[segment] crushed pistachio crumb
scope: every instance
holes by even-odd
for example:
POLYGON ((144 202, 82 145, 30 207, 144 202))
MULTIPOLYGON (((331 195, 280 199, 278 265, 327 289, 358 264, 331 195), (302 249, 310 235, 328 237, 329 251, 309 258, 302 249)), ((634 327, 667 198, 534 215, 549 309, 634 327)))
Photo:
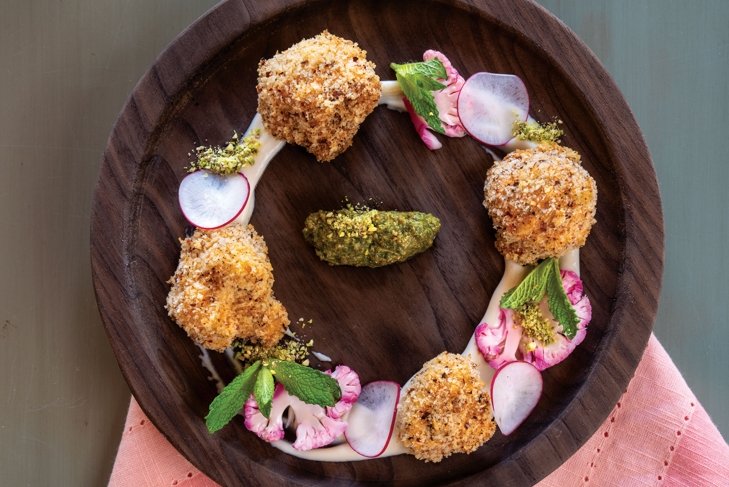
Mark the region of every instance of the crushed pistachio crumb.
MULTIPOLYGON (((553 326, 543 315, 538 304, 529 303, 524 305, 516 311, 516 323, 521 326, 525 335, 530 338, 539 342, 544 345, 549 345, 555 341, 555 334, 553 326)), ((536 344, 534 344, 532 349, 536 348, 536 344)), ((530 348, 531 343, 527 346, 530 348)))
POLYGON ((302 317, 300 317, 297 321, 297 325, 301 327, 302 329, 309 325, 313 324, 313 319, 310 319, 306 320, 302 317))
POLYGON ((354 238, 363 238, 378 230, 373 223, 373 220, 379 212, 379 210, 365 207, 355 206, 349 204, 345 207, 347 211, 327 212, 325 220, 327 225, 338 234, 339 237, 354 238))
POLYGON ((535 121, 515 121, 513 128, 512 135, 518 139, 536 142, 558 142, 564 131, 558 126, 564 123, 560 120, 556 120, 548 123, 542 124, 535 121))
POLYGON ((218 174, 227 175, 238 172, 245 167, 253 165, 255 161, 255 157, 260 149, 260 130, 256 129, 249 135, 240 140, 236 131, 229 142, 223 146, 218 147, 212 146, 200 146, 195 149, 195 154, 196 160, 190 163, 189 172, 193 172, 200 169, 205 169, 218 174))
POLYGON ((276 359, 297 362, 303 365, 308 365, 308 360, 307 358, 314 343, 312 339, 305 343, 297 336, 292 332, 284 336, 282 340, 272 347, 266 347, 256 344, 240 341, 236 341, 233 345, 235 352, 235 358, 246 364, 252 363, 258 360, 262 361, 276 359))

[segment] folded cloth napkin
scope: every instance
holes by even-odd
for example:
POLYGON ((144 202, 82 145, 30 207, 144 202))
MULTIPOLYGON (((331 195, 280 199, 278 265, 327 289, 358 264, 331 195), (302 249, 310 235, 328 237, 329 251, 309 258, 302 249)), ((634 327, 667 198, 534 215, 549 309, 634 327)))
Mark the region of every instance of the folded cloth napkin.
MULTIPOLYGON (((593 486, 729 486, 729 447, 655 336, 651 336, 645 353, 628 388, 609 416, 592 437, 568 460, 540 483, 540 487, 593 486)), ((147 418, 132 397, 124 430, 109 485, 113 487, 166 486, 214 486, 218 485, 200 472, 172 447, 147 418)))

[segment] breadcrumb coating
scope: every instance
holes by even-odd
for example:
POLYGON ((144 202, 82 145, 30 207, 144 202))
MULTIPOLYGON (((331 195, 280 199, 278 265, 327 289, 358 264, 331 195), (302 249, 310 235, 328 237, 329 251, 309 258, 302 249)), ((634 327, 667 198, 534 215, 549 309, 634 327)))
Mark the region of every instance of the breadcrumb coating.
POLYGON ((423 367, 413 378, 410 386, 400 404, 397 416, 397 424, 400 441, 419 459, 428 462, 438 462, 454 453, 471 453, 493 436, 496 427, 492 417, 491 401, 485 385, 478 376, 475 365, 467 358, 461 355, 444 352, 433 359, 425 363, 423 367))
POLYGON ((595 181, 581 165, 579 153, 554 143, 544 143, 533 149, 513 151, 501 161, 496 161, 487 174, 484 189, 484 205, 487 209, 497 233, 496 247, 503 256, 524 265, 533 264, 544 258, 561 256, 571 249, 583 246, 595 220, 597 189, 595 181))
POLYGON ((274 280, 267 247, 263 238, 257 233, 252 225, 232 224, 224 228, 209 232, 197 229, 192 236, 181 240, 181 252, 179 264, 175 273, 168 282, 172 284, 167 300, 166 307, 170 316, 184 329, 191 338, 205 348, 221 351, 230 346, 236 338, 269 347, 275 345, 282 337, 289 321, 285 308, 274 296, 272 287, 274 280))
POLYGON ((330 161, 349 147, 360 125, 369 113, 377 106, 381 91, 379 78, 374 71, 375 65, 366 59, 366 52, 355 43, 333 35, 326 30, 315 37, 303 40, 267 60, 261 60, 258 67, 258 111, 261 115, 266 128, 276 137, 304 147, 321 162, 330 161))

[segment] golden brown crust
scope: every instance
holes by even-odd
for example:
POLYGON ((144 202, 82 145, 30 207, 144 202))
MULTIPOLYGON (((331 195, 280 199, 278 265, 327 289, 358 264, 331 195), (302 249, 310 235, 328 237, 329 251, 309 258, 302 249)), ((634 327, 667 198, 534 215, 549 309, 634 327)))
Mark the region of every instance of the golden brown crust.
POLYGON ((433 359, 425 363, 423 367, 412 379, 411 384, 400 403, 397 416, 397 424, 400 440, 418 459, 430 462, 438 462, 454 453, 471 453, 493 436, 496 427, 492 417, 490 397, 485 390, 485 386, 478 376, 475 366, 469 359, 461 355, 444 352, 433 359))
POLYGON ((224 228, 209 232, 197 229, 192 237, 181 240, 181 252, 179 264, 175 273, 170 280, 172 287, 168 295, 166 307, 170 316, 182 327, 193 340, 206 348, 221 351, 230 346, 233 340, 237 338, 267 346, 273 346, 281 339, 289 321, 285 308, 274 296, 272 287, 274 280, 267 247, 264 240, 251 225, 232 224, 224 228))
POLYGON ((513 151, 501 161, 496 161, 488 172, 484 188, 485 204, 497 232, 496 248, 507 258, 524 265, 532 264, 541 259, 561 256, 571 249, 583 246, 595 220, 597 188, 594 180, 581 165, 579 153, 553 143, 545 143, 534 149, 513 151))
POLYGON ((366 59, 366 53, 356 43, 340 38, 325 31, 315 37, 303 40, 269 59, 261 61, 258 68, 258 111, 261 115, 265 126, 274 136, 304 147, 321 162, 330 161, 349 147, 360 125, 377 105, 380 95, 380 81, 374 70, 375 65, 366 59))

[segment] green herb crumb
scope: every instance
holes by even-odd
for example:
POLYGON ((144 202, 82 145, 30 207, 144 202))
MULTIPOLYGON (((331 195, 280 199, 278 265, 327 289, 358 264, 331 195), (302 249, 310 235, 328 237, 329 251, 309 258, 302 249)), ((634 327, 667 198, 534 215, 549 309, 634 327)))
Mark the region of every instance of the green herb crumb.
POLYGON ((189 172, 193 172, 200 169, 204 169, 222 175, 229 175, 240 171, 245 167, 253 165, 257 154, 261 146, 260 139, 260 130, 254 130, 251 134, 240 140, 238 135, 235 131, 230 141, 226 145, 218 147, 212 146, 200 146, 195 149, 195 154, 196 160, 190 163, 189 172))
POLYGON ((525 335, 530 338, 539 342, 544 345, 549 345, 555 342, 555 334, 553 326, 545 317, 541 311, 538 304, 528 303, 516 310, 516 323, 521 326, 525 335))
POLYGON ((233 347, 236 358, 245 364, 271 359, 282 360, 300 363, 304 365, 308 365, 308 360, 307 358, 314 343, 312 339, 305 343, 292 333, 285 336, 279 343, 272 347, 265 347, 259 344, 255 344, 241 341, 234 342, 233 347))
POLYGON ((536 142, 559 142, 560 138, 564 134, 563 130, 558 126, 562 124, 561 119, 543 124, 535 121, 515 121, 513 128, 512 135, 518 139, 536 142))

